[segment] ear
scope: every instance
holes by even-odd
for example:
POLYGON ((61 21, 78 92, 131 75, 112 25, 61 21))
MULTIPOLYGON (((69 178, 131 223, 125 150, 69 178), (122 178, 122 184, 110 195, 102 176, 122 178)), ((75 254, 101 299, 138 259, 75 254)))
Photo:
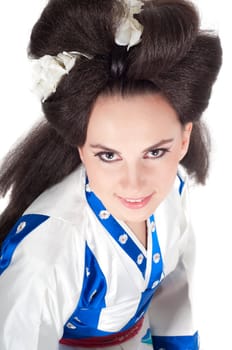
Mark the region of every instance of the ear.
POLYGON ((182 140, 181 149, 180 162, 183 159, 186 154, 187 154, 190 142, 191 134, 193 126, 193 124, 194 123, 190 122, 184 125, 182 132, 182 140))

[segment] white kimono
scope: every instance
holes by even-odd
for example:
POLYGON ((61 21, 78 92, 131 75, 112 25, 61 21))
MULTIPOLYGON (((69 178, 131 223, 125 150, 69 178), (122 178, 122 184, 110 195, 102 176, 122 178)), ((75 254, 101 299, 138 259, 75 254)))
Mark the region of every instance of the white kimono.
POLYGON ((63 181, 44 192, 32 203, 10 232, 3 245, 0 260, 0 350, 62 350, 83 349, 77 341, 127 333, 137 324, 143 324, 131 339, 124 339, 122 344, 109 346, 104 349, 143 350, 147 349, 184 350, 198 350, 198 334, 193 323, 191 285, 195 246, 188 215, 186 200, 187 194, 187 187, 183 176, 178 175, 170 193, 156 211, 147 221, 148 241, 146 250, 126 225, 112 217, 88 186, 84 168, 80 167, 66 177, 63 181))

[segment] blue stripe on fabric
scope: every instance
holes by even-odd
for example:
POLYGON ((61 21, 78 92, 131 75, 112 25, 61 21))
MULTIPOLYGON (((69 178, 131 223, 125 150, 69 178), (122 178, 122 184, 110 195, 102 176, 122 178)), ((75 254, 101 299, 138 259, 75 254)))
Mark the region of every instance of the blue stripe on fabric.
POLYGON ((164 349, 167 350, 199 350, 199 342, 198 333, 197 331, 194 335, 190 336, 154 336, 152 337, 153 345, 153 349, 156 350, 164 349))
POLYGON ((180 182, 179 189, 179 193, 181 196, 185 183, 179 174, 177 174, 178 177, 180 182))
POLYGON ((143 317, 146 312, 148 308, 152 298, 160 283, 163 277, 163 262, 160 247, 158 241, 157 232, 156 232, 154 216, 151 216, 150 223, 153 227, 151 234, 152 234, 152 264, 150 277, 149 282, 145 291, 141 293, 141 298, 139 303, 135 314, 133 317, 126 325, 122 330, 125 330, 131 327, 143 317), (156 262, 153 257, 158 255, 159 257, 156 262))
POLYGON ((154 288, 154 283, 159 281, 160 282, 163 270, 163 261, 160 247, 157 234, 156 228, 154 215, 152 215, 150 219, 150 224, 152 224, 154 225, 154 229, 152 231, 152 265, 150 279, 147 288, 155 290, 155 288, 159 285, 157 284, 154 288), (158 262, 155 262, 154 260, 154 256, 156 255, 159 254, 160 258, 158 262))
MULTIPOLYGON (((105 278, 98 264, 96 257, 86 243, 86 252, 85 273, 82 292, 76 309, 65 325, 64 330, 63 339, 87 338, 115 334, 115 332, 105 332, 97 329, 100 315, 102 310, 105 306, 105 295, 107 292, 107 286, 105 278)), ((103 226, 121 247, 134 261, 144 276, 146 269, 146 258, 134 242, 121 226, 105 208, 100 200, 94 194, 86 182, 86 198, 91 208, 99 221, 103 226), (142 262, 137 259, 142 256, 142 262)), ((163 272, 163 263, 155 225, 154 214, 149 219, 149 232, 152 236, 152 240, 151 271, 146 290, 141 293, 141 297, 138 301, 138 306, 134 315, 120 331, 124 331, 135 325, 144 315, 155 292, 162 278, 163 272)))
POLYGON ((130 328, 140 320, 145 314, 148 308, 152 298, 154 294, 156 289, 148 289, 144 291, 141 296, 140 302, 137 309, 135 314, 131 320, 125 325, 121 331, 124 331, 130 328))
POLYGON ((143 337, 142 336, 141 343, 149 345, 152 345, 152 338, 150 328, 148 328, 145 335, 143 337))
POLYGON ((100 267, 94 254, 86 243, 85 258, 85 269, 84 274, 82 291, 80 297, 77 308, 67 322, 64 328, 64 333, 63 338, 69 339, 78 338, 83 338, 91 336, 104 335, 108 335, 108 332, 99 332, 96 330, 98 325, 100 315, 102 310, 106 305, 105 301, 105 297, 107 290, 107 283, 104 275, 100 267))
POLYGON ((2 245, 0 257, 0 275, 5 271, 10 264, 14 253, 17 247, 24 238, 36 228, 44 222, 49 218, 49 216, 33 214, 29 214, 21 217, 16 223, 12 229, 7 236, 2 245))
POLYGON ((86 191, 86 197, 87 201, 97 218, 100 222, 111 235, 114 239, 122 248, 134 261, 144 277, 145 277, 146 268, 146 264, 147 260, 145 256, 132 239, 125 231, 122 227, 106 209, 103 204, 100 200, 93 192, 89 190, 90 191, 86 191), (120 238, 127 235, 127 239, 126 244, 122 242, 120 238), (105 213, 106 217, 101 219, 101 213, 105 213))

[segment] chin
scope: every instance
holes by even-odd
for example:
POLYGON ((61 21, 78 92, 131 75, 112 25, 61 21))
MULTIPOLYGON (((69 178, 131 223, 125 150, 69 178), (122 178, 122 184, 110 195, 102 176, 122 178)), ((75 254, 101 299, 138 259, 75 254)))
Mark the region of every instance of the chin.
POLYGON ((153 211, 148 211, 141 213, 139 213, 139 211, 132 213, 128 213, 128 215, 127 216, 125 210, 122 216, 124 218, 121 220, 126 221, 130 221, 136 223, 142 223, 140 222, 145 221, 155 212, 153 211))

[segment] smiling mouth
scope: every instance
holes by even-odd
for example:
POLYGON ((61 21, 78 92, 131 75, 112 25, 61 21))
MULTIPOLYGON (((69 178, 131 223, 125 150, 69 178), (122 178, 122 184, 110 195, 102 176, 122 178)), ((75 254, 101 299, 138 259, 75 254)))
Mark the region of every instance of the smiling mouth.
POLYGON ((143 198, 141 199, 123 199, 126 201, 130 203, 139 203, 143 201, 145 199, 143 198))
POLYGON ((145 207, 151 199, 153 195, 153 194, 150 195, 145 197, 137 198, 125 198, 118 196, 119 199, 122 204, 126 207, 132 209, 139 209, 145 207))

